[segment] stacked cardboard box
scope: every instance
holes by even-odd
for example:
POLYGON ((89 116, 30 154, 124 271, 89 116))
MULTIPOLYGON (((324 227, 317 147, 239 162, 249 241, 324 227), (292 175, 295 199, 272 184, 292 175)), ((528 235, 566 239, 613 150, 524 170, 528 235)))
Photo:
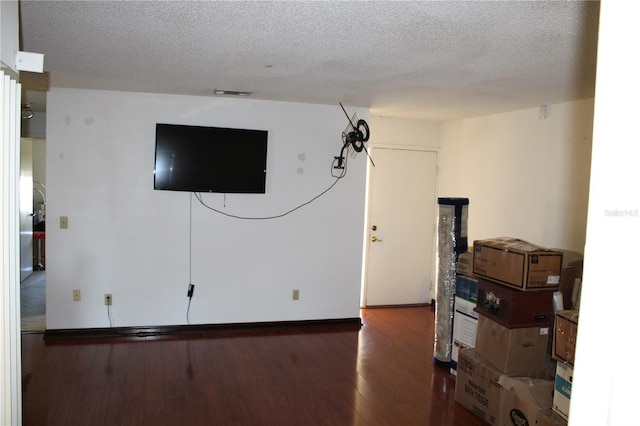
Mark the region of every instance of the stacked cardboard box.
POLYGON ((556 312, 552 357, 557 361, 553 402, 553 410, 565 419, 569 417, 570 400, 573 376, 573 365, 575 358, 575 353, 579 314, 577 310, 564 310, 556 312))
POLYGON ((569 417, 571 392, 573 376, 573 369, 565 364, 558 362, 557 365, 553 397, 553 403, 552 407, 554 412, 561 416, 567 421, 569 417))
POLYGON ((480 355, 472 348, 460 350, 458 362, 455 391, 455 400, 471 411, 477 416, 492 425, 500 425, 500 419, 503 389, 499 382, 503 375, 501 371, 480 355))
POLYGON ((574 363, 577 335, 579 311, 575 310, 562 310, 556 312, 553 348, 553 358, 572 367, 574 363))
POLYGON ((563 296, 564 300, 564 309, 570 309, 574 310, 578 309, 579 303, 580 284, 582 279, 583 265, 583 255, 577 252, 559 249, 563 254, 563 265, 560 280, 560 287, 559 289, 563 296))
POLYGON ((500 383, 504 390, 501 407, 501 425, 505 426, 522 425, 538 425, 542 424, 545 417, 545 412, 551 404, 553 389, 553 381, 532 379, 527 377, 514 378, 514 377, 502 376, 500 383))
POLYGON ((473 277, 473 247, 469 247, 471 248, 465 252, 459 254, 456 266, 456 272, 458 275, 462 275, 466 276, 473 277))
POLYGON ((473 271, 479 278, 478 302, 476 309, 479 314, 478 332, 476 346, 478 353, 486 358, 507 375, 524 375, 535 378, 544 378, 547 374, 546 364, 549 346, 549 339, 554 318, 553 313, 553 292, 559 288, 562 265, 562 252, 548 249, 518 239, 504 237, 474 241, 474 252, 473 271))
POLYGON ((519 239, 503 237, 489 239, 474 241, 474 261, 473 266, 474 274, 495 282, 522 290, 559 289, 563 252, 544 248, 519 239))
POLYGON ((453 341, 450 372, 456 374, 459 355, 459 350, 467 348, 474 348, 476 342, 478 318, 478 314, 475 309, 477 303, 478 285, 478 280, 470 276, 457 274, 454 306, 453 329, 453 341))
POLYGON ((456 380, 455 397, 456 401, 471 411, 489 424, 497 426, 532 425, 566 426, 566 421, 551 410, 553 395, 554 382, 550 380, 536 379, 528 377, 513 376, 506 374, 482 356, 477 353, 477 347, 460 350, 456 380))
POLYGON ((573 376, 573 366, 574 362, 577 336, 580 298, 580 288, 582 275, 583 259, 582 255, 578 253, 565 251, 563 258, 563 267, 560 285, 562 293, 565 297, 565 306, 570 306, 572 310, 561 310, 556 312, 553 336, 553 343, 552 358, 557 361, 555 379, 553 406, 553 414, 561 416, 564 420, 568 420, 573 376))
POLYGON ((552 409, 554 384, 548 367, 550 340, 554 319, 553 308, 553 292, 559 288, 562 265, 562 252, 546 249, 512 237, 474 241, 473 258, 463 266, 470 265, 478 284, 478 295, 475 310, 478 314, 475 350, 466 349, 460 352, 456 382, 456 400, 489 423, 495 425, 552 423, 558 419, 545 420, 545 412, 552 409))
POLYGON ((519 328, 508 328, 481 314, 478 323, 478 331, 476 345, 477 352, 488 360, 505 374, 526 376, 534 378, 543 378, 547 376, 545 366, 549 337, 550 327, 546 326, 519 328))
POLYGON ((553 322, 553 299, 554 291, 543 290, 537 291, 522 291, 480 278, 479 280, 478 301, 476 310, 483 315, 499 323, 508 328, 519 328, 541 326, 551 326, 553 322))

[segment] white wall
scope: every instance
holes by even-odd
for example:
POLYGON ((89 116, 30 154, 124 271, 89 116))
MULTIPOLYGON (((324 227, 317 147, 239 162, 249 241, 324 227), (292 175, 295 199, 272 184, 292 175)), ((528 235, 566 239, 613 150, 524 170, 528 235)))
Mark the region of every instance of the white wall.
MULTIPOLYGON (((113 326, 173 325, 186 323, 187 287, 189 280, 189 221, 190 193, 153 190, 155 122, 262 129, 269 130, 267 195, 205 194, 206 202, 229 213, 252 216, 276 215, 311 199, 334 183, 329 171, 334 157, 340 152, 346 119, 340 107, 231 99, 62 89, 53 89, 48 93, 47 142, 47 329, 104 327, 109 325, 103 294, 113 293, 113 326), (59 216, 68 216, 69 229, 59 229, 59 216), (82 301, 72 302, 72 289, 81 289, 82 301)), ((366 161, 363 155, 349 161, 348 175, 323 197, 286 217, 270 221, 242 221, 219 216, 193 201, 191 280, 196 286, 190 314, 191 324, 297 320, 359 317, 360 276, 362 256, 366 161), (292 289, 300 289, 300 301, 292 301, 292 289)), ((368 110, 348 108, 349 112, 368 120, 368 110)))
POLYGON ((470 198, 469 213, 469 240, 503 236, 516 237, 544 246, 584 252, 591 152, 593 99, 548 106, 547 119, 540 119, 538 108, 443 123, 439 159, 438 194, 442 197, 466 197, 470 198))
POLYGON ((440 123, 418 120, 392 118, 376 116, 371 116, 369 123, 371 130, 371 134, 369 142, 370 146, 392 146, 422 148, 437 150, 440 146, 440 123))
POLYGON ((569 423, 570 426, 599 425, 624 426, 638 424, 637 386, 640 381, 640 370, 635 366, 638 344, 637 328, 638 320, 637 300, 638 280, 633 268, 640 258, 640 200, 638 106, 640 65, 635 55, 629 53, 635 50, 640 34, 637 18, 640 14, 640 1, 603 1, 601 5, 599 35, 592 162, 585 262, 569 423))

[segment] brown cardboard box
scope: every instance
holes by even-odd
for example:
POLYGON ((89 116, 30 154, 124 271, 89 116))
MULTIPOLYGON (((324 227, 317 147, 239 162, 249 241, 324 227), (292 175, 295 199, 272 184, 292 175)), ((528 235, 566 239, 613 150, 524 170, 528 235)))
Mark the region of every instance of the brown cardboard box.
POLYGON ((573 310, 562 310, 556 312, 555 325, 553 339, 553 348, 552 357, 557 360, 566 364, 572 367, 574 363, 578 324, 579 311, 573 310))
POLYGON ((552 405, 553 397, 554 382, 550 380, 539 380, 526 377, 514 377, 502 376, 500 380, 503 391, 501 414, 501 426, 528 425, 534 426, 539 424, 538 418, 541 417, 541 412, 546 409, 550 410, 552 405))
POLYGON ((554 321, 553 306, 553 290, 542 290, 525 292, 483 279, 478 279, 478 290, 476 311, 500 323, 507 328, 522 328, 540 326, 552 326, 554 321))
POLYGON ((502 237, 484 240, 475 240, 474 245, 474 255, 473 270, 474 274, 495 282, 523 290, 554 289, 559 288, 562 265, 562 252, 551 250, 514 238, 502 237))
POLYGON ((504 373, 511 375, 522 375, 534 378, 545 378, 545 363, 549 339, 549 327, 507 328, 495 321, 479 313, 476 346, 476 351, 504 373))
POLYGON ((456 273, 459 274, 469 276, 473 276, 473 250, 471 247, 470 250, 459 254, 457 263, 456 268, 456 273))
POLYGON ((477 353, 475 349, 462 349, 459 354, 455 391, 455 400, 482 419, 492 425, 500 425, 501 406, 503 390, 499 382, 503 373, 477 353))
POLYGON ((578 309, 572 306, 572 298, 574 291, 574 287, 576 279, 582 280, 583 264, 583 256, 581 253, 560 249, 552 249, 563 252, 563 264, 560 277, 560 285, 559 289, 563 296, 564 309, 578 309))

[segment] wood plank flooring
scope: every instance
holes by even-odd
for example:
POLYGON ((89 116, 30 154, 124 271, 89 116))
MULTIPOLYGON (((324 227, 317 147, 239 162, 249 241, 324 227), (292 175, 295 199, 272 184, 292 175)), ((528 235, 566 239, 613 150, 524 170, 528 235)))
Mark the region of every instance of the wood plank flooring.
POLYGON ((361 313, 363 324, 361 328, 310 329, 255 332, 184 334, 172 336, 112 338, 44 339, 41 333, 22 334, 23 400, 23 425, 171 425, 418 425, 486 425, 454 400, 455 379, 447 370, 433 365, 433 313, 430 307, 395 308, 363 309, 361 313))

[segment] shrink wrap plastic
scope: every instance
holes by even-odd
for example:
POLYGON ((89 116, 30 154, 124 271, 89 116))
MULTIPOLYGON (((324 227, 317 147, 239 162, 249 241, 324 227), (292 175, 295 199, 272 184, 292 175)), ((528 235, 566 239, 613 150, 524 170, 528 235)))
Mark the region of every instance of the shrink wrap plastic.
POLYGON ((445 205, 440 205, 439 210, 437 232, 437 275, 435 317, 434 363, 449 364, 451 361, 454 305, 457 255, 455 251, 455 242, 456 236, 454 214, 455 206, 445 205))

